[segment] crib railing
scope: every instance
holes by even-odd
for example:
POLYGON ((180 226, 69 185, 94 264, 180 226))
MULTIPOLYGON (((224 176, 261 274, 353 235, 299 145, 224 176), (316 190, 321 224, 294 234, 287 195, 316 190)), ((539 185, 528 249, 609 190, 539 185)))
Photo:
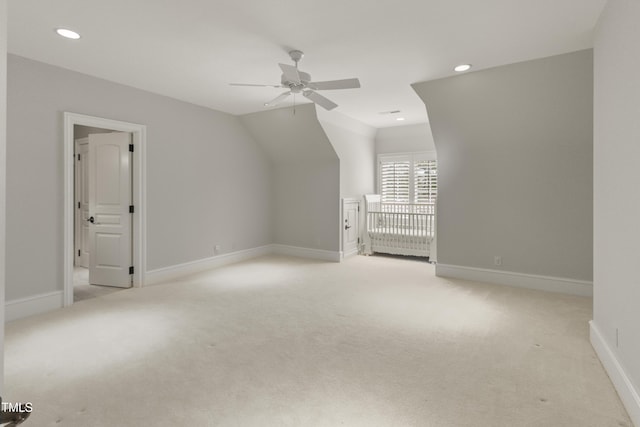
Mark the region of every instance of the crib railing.
POLYGON ((401 203, 380 203, 379 210, 383 212, 409 213, 422 214, 435 214, 435 204, 423 204, 401 203))
POLYGON ((388 234, 396 234, 406 236, 432 236, 435 228, 435 213, 409 213, 401 212, 369 211, 367 214, 367 223, 369 227, 369 231, 388 234))

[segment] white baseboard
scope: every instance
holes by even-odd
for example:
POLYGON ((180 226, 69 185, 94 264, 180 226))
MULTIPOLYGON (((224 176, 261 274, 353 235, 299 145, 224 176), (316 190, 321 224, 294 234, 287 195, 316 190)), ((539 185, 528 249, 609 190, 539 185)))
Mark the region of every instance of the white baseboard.
POLYGON ((151 285, 172 280, 181 277, 230 264, 239 262, 254 258, 271 254, 277 254, 330 261, 334 261, 339 262, 341 258, 340 252, 336 252, 298 247, 276 244, 272 244, 263 246, 202 259, 149 271, 146 272, 145 279, 145 285, 151 285))
POLYGON ((346 252, 340 251, 341 259, 345 259, 347 258, 358 254, 358 249, 357 247, 347 252, 346 252))
MULTIPOLYGON (((272 244, 234 252, 149 271, 145 274, 145 286, 159 283, 222 266, 270 254, 277 254, 337 262, 341 261, 342 253, 338 252, 298 247, 276 244, 272 244)), ((11 321, 64 307, 64 291, 57 291, 5 302, 5 322, 11 321)))
POLYGON ((64 298, 63 291, 56 291, 54 292, 46 293, 24 298, 8 301, 5 304, 5 322, 7 322, 39 314, 58 309, 63 307, 64 298))
POLYGON ((440 264, 436 264, 436 276, 492 283, 497 284, 553 292, 584 296, 593 296, 593 286, 592 282, 562 278, 486 269, 452 265, 440 264))
POLYGON ((340 262, 341 258, 341 255, 339 251, 331 251, 299 247, 279 244, 272 244, 272 253, 283 255, 306 258, 336 262, 340 262))
POLYGON ((612 350, 600 332, 594 321, 590 321, 590 340, 592 345, 604 367, 624 405, 634 425, 640 426, 640 392, 636 389, 612 350))
POLYGON ((156 284, 192 274, 198 273, 206 270, 270 254, 274 251, 271 244, 259 247, 253 248, 220 255, 171 266, 149 271, 145 274, 145 285, 156 284))

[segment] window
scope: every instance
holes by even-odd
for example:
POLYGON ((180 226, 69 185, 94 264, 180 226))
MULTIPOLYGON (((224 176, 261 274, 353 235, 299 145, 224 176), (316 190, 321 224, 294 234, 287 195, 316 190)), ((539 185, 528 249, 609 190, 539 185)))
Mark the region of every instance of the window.
POLYGON ((382 202, 391 203, 409 203, 430 204, 435 203, 437 194, 437 162, 430 153, 417 153, 404 155, 387 155, 379 156, 378 181, 382 202))
POLYGON ((409 160, 399 160, 395 161, 381 161, 380 166, 380 191, 383 202, 397 202, 410 203, 410 170, 411 165, 409 160))
POLYGON ((437 194, 437 164, 436 160, 419 160, 414 162, 414 203, 435 203, 437 194))

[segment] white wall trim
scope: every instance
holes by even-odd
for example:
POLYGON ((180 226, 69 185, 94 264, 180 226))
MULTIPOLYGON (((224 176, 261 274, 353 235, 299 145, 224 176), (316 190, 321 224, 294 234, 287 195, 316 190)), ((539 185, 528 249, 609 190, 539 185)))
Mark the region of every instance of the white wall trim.
POLYGON ((610 378, 628 413, 634 425, 640 426, 640 393, 636 389, 612 350, 605 340, 595 322, 590 320, 590 341, 600 360, 605 370, 610 378))
POLYGON ((266 255, 272 254, 276 254, 338 262, 341 260, 341 252, 337 252, 284 245, 276 244, 271 244, 258 247, 229 253, 170 266, 148 271, 146 274, 146 283, 147 285, 160 283, 208 270, 266 255))
MULTIPOLYGON (((146 272, 145 276, 145 285, 157 284, 211 269, 271 254, 276 254, 337 262, 341 260, 341 252, 330 251, 275 244, 262 246, 211 257, 153 270, 146 272)), ((56 291, 5 302, 5 322, 11 321, 65 307, 65 291, 56 291)), ((71 288, 71 295, 73 298, 73 288, 71 288)), ((70 253, 72 254, 73 246, 70 253)))
POLYGON ((272 253, 283 255, 305 258, 336 262, 340 262, 341 256, 339 251, 332 251, 299 247, 279 244, 272 244, 272 253))
POLYGON ((146 285, 155 284, 186 276, 226 265, 266 255, 272 253, 272 249, 271 244, 259 247, 224 254, 171 266, 153 270, 147 272, 146 277, 146 285))
POLYGON ((561 293, 583 296, 593 296, 593 286, 592 282, 555 277, 535 275, 513 272, 485 269, 462 266, 440 264, 436 264, 436 276, 453 278, 491 283, 510 286, 526 288, 537 290, 561 293))
POLYGON ((56 291, 54 292, 46 293, 19 299, 7 301, 5 305, 5 322, 11 321, 46 312, 58 309, 63 307, 64 299, 64 295, 63 291, 56 291))
POLYGON ((340 252, 341 256, 341 259, 345 259, 358 254, 358 249, 356 248, 346 252, 340 252))
POLYGON ((74 125, 81 125, 109 129, 124 132, 131 132, 133 136, 134 151, 133 162, 133 200, 135 207, 135 212, 133 216, 133 261, 135 268, 133 283, 135 287, 141 287, 145 284, 146 259, 146 126, 142 125, 67 112, 64 112, 64 223, 63 227, 64 243, 63 249, 64 295, 64 306, 69 306, 73 304, 74 223, 74 125))

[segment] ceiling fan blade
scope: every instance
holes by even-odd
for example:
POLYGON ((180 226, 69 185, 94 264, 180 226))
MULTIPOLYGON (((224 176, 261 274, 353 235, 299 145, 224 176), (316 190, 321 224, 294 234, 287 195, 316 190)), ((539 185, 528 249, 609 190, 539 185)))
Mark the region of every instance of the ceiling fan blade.
POLYGON ((283 72, 286 80, 292 82, 296 84, 300 84, 301 82, 299 74, 297 68, 293 66, 285 64, 278 64, 283 72))
POLYGON ((325 97, 311 90, 303 91, 303 96, 304 96, 327 110, 331 110, 337 107, 338 105, 334 103, 325 97))
POLYGON ((251 84, 233 83, 229 83, 229 85, 234 86, 242 86, 261 87, 270 87, 279 88, 283 86, 279 85, 271 85, 255 84, 251 84))
POLYGON ((265 106, 275 106, 279 104, 290 95, 291 95, 291 91, 288 91, 283 93, 274 99, 266 103, 265 102, 265 106))
POLYGON ((350 78, 352 79, 347 79, 327 81, 315 82, 310 82, 307 86, 310 88, 317 90, 331 90, 344 89, 361 88, 360 83, 358 78, 350 78))

